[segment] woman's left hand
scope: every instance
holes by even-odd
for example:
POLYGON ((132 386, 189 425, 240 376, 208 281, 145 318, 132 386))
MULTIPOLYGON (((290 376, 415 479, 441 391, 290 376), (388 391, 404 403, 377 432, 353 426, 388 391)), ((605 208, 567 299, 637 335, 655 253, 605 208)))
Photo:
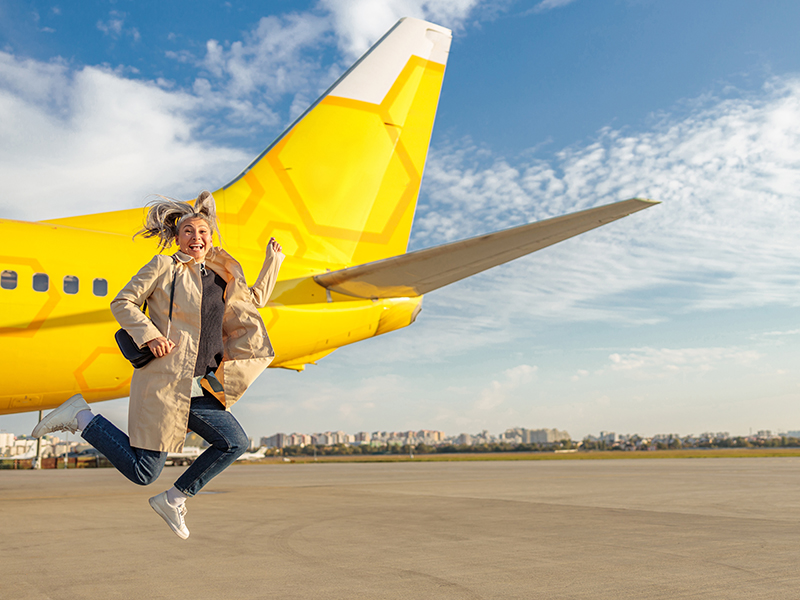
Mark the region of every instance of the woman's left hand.
POLYGON ((282 252, 282 247, 273 236, 269 241, 268 244, 267 248, 270 249, 270 247, 275 254, 282 252))

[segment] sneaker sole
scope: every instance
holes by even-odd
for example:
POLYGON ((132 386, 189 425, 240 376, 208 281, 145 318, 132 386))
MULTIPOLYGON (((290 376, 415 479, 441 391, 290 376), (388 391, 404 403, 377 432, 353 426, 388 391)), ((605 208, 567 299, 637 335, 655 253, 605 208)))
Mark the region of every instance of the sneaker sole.
POLYGON ((189 536, 189 534, 184 534, 180 529, 176 528, 169 518, 163 511, 159 505, 155 503, 153 498, 149 499, 149 503, 154 510, 168 525, 177 536, 183 539, 187 539, 189 536))

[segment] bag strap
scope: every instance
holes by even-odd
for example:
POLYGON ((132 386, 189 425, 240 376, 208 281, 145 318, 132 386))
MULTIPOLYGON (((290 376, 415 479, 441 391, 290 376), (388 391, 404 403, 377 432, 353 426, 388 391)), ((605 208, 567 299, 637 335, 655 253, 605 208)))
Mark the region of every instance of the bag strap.
POLYGON ((165 336, 168 340, 170 335, 171 327, 171 322, 173 311, 174 296, 175 290, 175 286, 177 274, 177 260, 173 255, 173 259, 175 266, 173 270, 173 276, 170 297, 170 304, 168 325, 167 332, 165 336))

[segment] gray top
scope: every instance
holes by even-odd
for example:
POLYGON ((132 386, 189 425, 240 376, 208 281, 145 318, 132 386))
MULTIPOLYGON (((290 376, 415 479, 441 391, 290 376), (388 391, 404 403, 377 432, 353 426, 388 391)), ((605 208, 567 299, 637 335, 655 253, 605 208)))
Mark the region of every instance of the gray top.
POLYGON ((225 307, 223 297, 226 284, 223 278, 210 269, 203 267, 201 271, 202 284, 201 323, 201 330, 194 376, 204 376, 209 372, 215 372, 222 360, 224 349, 222 330, 222 326, 225 307))

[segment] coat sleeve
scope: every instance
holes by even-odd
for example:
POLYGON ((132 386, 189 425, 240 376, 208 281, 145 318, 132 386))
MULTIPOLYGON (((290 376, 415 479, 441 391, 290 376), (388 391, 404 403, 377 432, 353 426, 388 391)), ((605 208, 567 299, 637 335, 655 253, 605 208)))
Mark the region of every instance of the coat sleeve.
POLYGON ((277 253, 273 251, 271 246, 268 245, 265 260, 256 282, 250 289, 251 297, 254 305, 259 308, 263 308, 268 302, 274 288, 281 265, 285 257, 283 253, 277 253))
POLYGON ((133 340, 139 347, 143 347, 146 343, 164 335, 142 311, 141 307, 153 291, 163 270, 163 261, 167 258, 162 256, 155 256, 124 286, 111 303, 111 310, 116 320, 131 336, 133 340))

